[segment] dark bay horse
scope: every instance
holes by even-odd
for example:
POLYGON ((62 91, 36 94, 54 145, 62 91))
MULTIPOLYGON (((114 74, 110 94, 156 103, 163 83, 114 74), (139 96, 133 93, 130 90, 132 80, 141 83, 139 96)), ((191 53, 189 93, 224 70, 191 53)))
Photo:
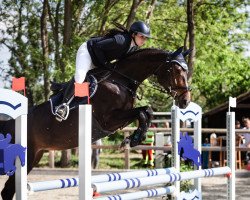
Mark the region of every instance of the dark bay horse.
MULTIPOLYGON (((99 80, 98 88, 96 93, 91 100, 93 111, 93 116, 92 141, 102 138, 115 131, 120 128, 124 127, 137 119, 139 123, 138 129, 132 135, 127 138, 126 142, 130 142, 130 146, 136 146, 141 142, 150 124, 150 120, 152 116, 152 111, 148 106, 143 107, 133 108, 136 97, 136 90, 143 81, 152 75, 156 76, 160 85, 175 99, 180 108, 184 108, 190 103, 190 92, 187 81, 187 74, 188 72, 187 65, 184 59, 186 53, 182 53, 182 48, 172 53, 157 49, 144 49, 136 52, 119 61, 116 67, 105 80, 99 80)), ((51 111, 50 104, 48 101, 29 109, 28 117, 28 145, 27 149, 28 155, 28 174, 32 169, 40 160, 45 150, 61 150, 74 148, 78 146, 78 109, 72 110, 71 111, 67 120, 60 122, 57 121, 51 111)), ((3 200, 8 200, 12 199, 15 192, 14 176, 10 176, 1 193, 3 200)), ((14 120, 5 121, 0 123, 0 133, 14 133, 14 120)))

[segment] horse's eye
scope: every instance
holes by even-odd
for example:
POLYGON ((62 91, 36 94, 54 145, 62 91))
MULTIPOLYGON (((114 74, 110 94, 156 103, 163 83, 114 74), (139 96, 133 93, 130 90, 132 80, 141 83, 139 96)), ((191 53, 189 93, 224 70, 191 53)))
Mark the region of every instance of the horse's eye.
POLYGON ((182 71, 182 67, 178 65, 176 69, 180 72, 182 71))

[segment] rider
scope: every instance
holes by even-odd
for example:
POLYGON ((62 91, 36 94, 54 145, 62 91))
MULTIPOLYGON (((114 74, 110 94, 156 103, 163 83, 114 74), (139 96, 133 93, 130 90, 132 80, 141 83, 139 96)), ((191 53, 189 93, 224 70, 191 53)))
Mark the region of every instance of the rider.
POLYGON ((83 83, 85 79, 87 72, 91 69, 98 67, 103 67, 112 70, 114 66, 114 62, 125 56, 128 53, 132 52, 136 50, 144 44, 147 38, 150 38, 150 30, 149 26, 145 23, 141 21, 135 21, 131 26, 128 32, 125 28, 123 31, 118 31, 114 34, 108 34, 102 37, 95 37, 90 39, 86 42, 81 45, 77 52, 76 59, 76 67, 75 74, 65 91, 62 103, 56 110, 57 120, 59 116, 59 121, 67 118, 68 113, 67 104, 74 94, 74 83, 83 83))

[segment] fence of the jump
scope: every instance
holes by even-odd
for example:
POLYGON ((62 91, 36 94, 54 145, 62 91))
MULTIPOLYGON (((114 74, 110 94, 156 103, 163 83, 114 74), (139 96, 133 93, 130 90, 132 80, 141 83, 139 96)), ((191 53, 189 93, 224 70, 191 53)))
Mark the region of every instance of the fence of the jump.
MULTIPOLYGON (((28 103, 28 99, 22 95, 18 93, 11 90, 5 89, 0 88, 0 112, 1 114, 5 114, 15 119, 15 143, 20 145, 24 147, 27 147, 27 121, 28 103)), ((27 164, 23 167, 21 167, 21 163, 17 158, 16 160, 16 170, 15 174, 16 188, 16 199, 19 200, 26 200, 27 198, 27 191, 26 187, 27 183, 27 164)), ((27 160, 27 154, 26 152, 25 160, 27 160)))
MULTIPOLYGON (((199 110, 200 114, 195 114, 196 118, 184 114, 187 110, 182 110, 175 106, 172 107, 172 131, 173 135, 172 148, 174 172, 169 169, 169 171, 164 170, 166 175, 159 175, 148 177, 144 174, 142 177, 134 178, 124 175, 123 180, 114 180, 98 183, 91 181, 91 166, 90 162, 91 156, 91 106, 89 105, 79 106, 79 180, 74 180, 68 181, 67 179, 63 181, 64 183, 68 182, 70 186, 75 186, 79 184, 79 199, 87 200, 92 198, 93 190, 97 192, 113 191, 115 190, 132 188, 163 183, 175 183, 174 187, 170 187, 154 189, 138 192, 136 193, 142 197, 140 198, 171 193, 173 193, 176 200, 182 195, 180 192, 180 180, 194 179, 196 189, 201 195, 201 186, 199 178, 227 174, 231 173, 228 179, 228 199, 235 199, 235 164, 234 160, 235 150, 235 144, 234 123, 235 117, 233 112, 227 112, 227 128, 228 132, 227 137, 227 167, 215 168, 204 170, 199 169, 191 172, 179 172, 180 164, 180 158, 178 154, 177 143, 180 139, 180 120, 184 121, 191 118, 194 122, 194 147, 200 151, 201 149, 201 109, 199 110)), ((27 177, 25 173, 26 180, 21 179, 16 183, 17 199, 27 200, 27 193, 26 195, 27 188, 27 177)), ((27 109, 23 112, 19 121, 23 123, 17 123, 16 128, 24 132, 27 131, 27 109)), ((119 199, 139 199, 134 193, 130 194, 118 195, 119 199)), ((17 134, 16 138, 22 138, 21 141, 25 140, 23 144, 26 147, 27 138, 17 134)), ((102 197, 96 199, 116 199, 114 195, 110 197, 102 197)), ((20 169, 26 172, 26 167, 17 167, 20 169)), ((3 111, 0 106, 0 112, 7 114, 12 115, 3 111)), ((16 97, 11 101, 15 101, 20 98, 16 97)), ((35 183, 31 183, 34 185, 29 188, 35 188, 35 183)), ((0 100, 4 99, 4 97, 0 95, 0 100)), ((120 179, 120 175, 114 176, 120 179)), ((25 101, 27 106, 27 98, 25 101)), ((195 113, 198 111, 191 111, 195 113)))
MULTIPOLYGON (((81 188, 79 191, 79 199, 91 199, 93 192, 91 186, 91 147, 91 137, 92 115, 92 110, 91 105, 80 105, 79 108, 79 158, 79 188, 81 188)), ((15 140, 16 144, 22 145, 23 147, 27 147, 27 123, 28 103, 28 99, 22 95, 18 93, 11 90, 5 89, 0 89, 0 113, 7 115, 15 119, 15 140)), ((16 200, 27 200, 27 163, 22 168, 20 161, 16 158, 16 167, 15 178, 16 182, 15 186, 16 190, 16 200)), ((27 151, 25 157, 25 161, 27 161, 27 151)))
MULTIPOLYGON (((109 182, 114 182, 116 181, 129 179, 136 178, 149 177, 156 176, 173 173, 176 172, 175 168, 165 168, 163 169, 155 169, 139 170, 127 172, 112 173, 97 175, 92 176, 91 179, 91 184, 109 182)), ((79 184, 79 178, 77 177, 75 178, 70 178, 57 180, 45 181, 38 182, 32 183, 28 183, 28 190, 35 192, 48 190, 64 188, 69 187, 78 186, 79 184)))
MULTIPOLYGON (((155 189, 156 193, 150 193, 151 190, 142 191, 138 193, 144 197, 166 194, 175 192, 175 197, 181 196, 180 191, 179 181, 189 179, 195 179, 196 190, 201 194, 201 186, 199 178, 204 177, 213 176, 232 173, 234 171, 227 167, 217 168, 205 170, 196 170, 192 172, 183 172, 179 173, 180 159, 178 154, 177 145, 173 145, 174 160, 173 160, 175 172, 169 173, 162 175, 153 176, 149 177, 139 176, 136 178, 127 177, 127 179, 122 179, 120 175, 113 175, 114 179, 111 179, 112 175, 102 175, 107 177, 112 181, 101 182, 101 177, 97 183, 98 177, 93 177, 91 183, 94 191, 98 192, 102 192, 113 191, 132 188, 171 182, 175 182, 175 187, 167 188, 169 187, 155 189), (96 179, 96 183, 93 179, 96 179)), ((31 183, 30 182, 29 186, 31 190, 36 191, 47 190, 49 185, 55 184, 54 188, 51 185, 51 189, 60 188, 74 186, 78 186, 78 179, 67 179, 65 180, 47 182, 31 183), (48 187, 42 189, 42 186, 48 187)), ((173 121, 172 131, 174 136, 172 144, 176 144, 179 140, 180 136, 180 129, 179 125, 180 121, 180 117, 178 113, 180 110, 179 108, 174 106, 172 109, 173 121)), ((195 131, 194 132, 195 146, 197 149, 201 149, 201 136, 197 137, 197 135, 201 135, 201 114, 195 118, 198 118, 194 122, 195 131)), ((115 196, 115 195, 106 197, 96 198, 99 199, 130 199, 139 198, 133 193, 131 194, 122 194, 115 196)), ((233 199, 232 194, 234 194, 233 189, 233 184, 231 184, 234 175, 230 175, 229 182, 228 199, 233 199)), ((228 136, 230 132, 229 128, 232 126, 228 126, 228 136)), ((228 152, 228 155, 231 155, 231 152, 228 152)), ((233 160, 229 158, 228 161, 233 160)), ((201 109, 198 111, 201 113, 201 109)))

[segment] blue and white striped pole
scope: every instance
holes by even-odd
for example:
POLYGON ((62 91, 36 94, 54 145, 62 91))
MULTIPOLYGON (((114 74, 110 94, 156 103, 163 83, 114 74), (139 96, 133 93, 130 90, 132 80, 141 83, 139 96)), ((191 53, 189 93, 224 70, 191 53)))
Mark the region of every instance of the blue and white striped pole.
POLYGON ((112 195, 104 197, 96 198, 94 199, 101 200, 135 200, 143 198, 147 198, 154 197, 162 195, 170 194, 174 192, 175 188, 174 186, 170 186, 168 187, 164 187, 152 189, 130 193, 121 194, 117 195, 112 195))
POLYGON ((69 179, 64 179, 48 181, 44 181, 31 183, 28 183, 28 190, 34 192, 50 190, 64 188, 70 187, 74 187, 79 185, 79 178, 67 178, 69 179))
POLYGON ((104 174, 100 175, 92 176, 92 183, 107 182, 115 181, 132 178, 137 178, 144 177, 155 176, 172 173, 178 171, 173 167, 169 168, 155 169, 142 170, 139 170, 127 172, 113 173, 104 174))
MULTIPOLYGON (((100 175, 96 175, 91 177, 91 183, 109 182, 132 178, 137 178, 144 177, 155 176, 172 173, 177 172, 174 168, 166 168, 162 169, 158 169, 138 170, 129 172, 113 173, 104 174, 100 175)), ((70 187, 74 187, 79 185, 79 178, 77 177, 75 178, 71 178, 56 180, 28 183, 28 190, 31 191, 35 192, 49 190, 65 188, 70 187)))
POLYGON ((120 190, 135 188, 152 185, 159 184, 173 183, 174 182, 179 181, 204 177, 209 177, 219 175, 227 174, 231 172, 231 169, 228 167, 222 167, 220 168, 214 168, 201 170, 189 171, 187 172, 173 173, 162 175, 149 177, 137 178, 128 179, 117 181, 109 182, 97 183, 93 183, 92 186, 94 190, 95 191, 99 193, 105 192, 109 192, 113 191, 120 190))

